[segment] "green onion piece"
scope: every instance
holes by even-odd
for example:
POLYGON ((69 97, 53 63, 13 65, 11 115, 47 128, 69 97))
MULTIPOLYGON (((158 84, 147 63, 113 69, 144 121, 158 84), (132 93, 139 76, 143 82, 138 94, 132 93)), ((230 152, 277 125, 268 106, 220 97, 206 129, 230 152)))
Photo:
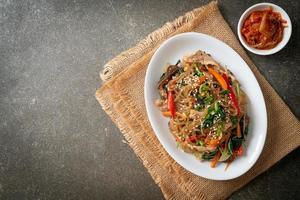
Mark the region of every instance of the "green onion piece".
POLYGON ((207 111, 208 114, 214 114, 214 112, 213 111, 215 110, 211 107, 213 106, 210 106, 207 111))
POLYGON ((244 139, 245 138, 240 138, 235 136, 231 138, 232 148, 232 149, 236 149, 243 143, 244 139))
POLYGON ((204 103, 207 104, 211 104, 214 100, 213 96, 208 96, 204 98, 204 103))
POLYGON ((202 146, 204 146, 204 142, 200 140, 198 140, 197 143, 197 145, 202 146))
POLYGON ((215 102, 215 111, 218 111, 219 109, 219 102, 215 102))
POLYGON ((194 107, 195 110, 200 111, 203 107, 204 109, 204 105, 198 104, 197 103, 194 107))
POLYGON ((224 95, 229 94, 229 90, 223 90, 223 91, 219 93, 222 95, 224 95))
POLYGON ((203 74, 196 65, 195 70, 195 74, 198 76, 203 76, 203 74))
POLYGON ((216 133, 218 137, 222 134, 222 126, 220 124, 217 129, 216 133))
POLYGON ((205 121, 204 119, 203 126, 204 128, 208 128, 212 126, 213 124, 213 119, 206 119, 205 121))
POLYGON ((233 116, 230 118, 232 123, 234 124, 232 125, 236 125, 238 122, 238 117, 237 116, 233 116))
POLYGON ((207 160, 211 160, 216 154, 218 150, 217 150, 213 152, 206 153, 202 155, 202 159, 207 160))
POLYGON ((194 69, 194 73, 198 76, 203 76, 204 74, 199 70, 198 65, 197 63, 193 63, 192 66, 195 70, 194 69))
POLYGON ((209 88, 206 84, 207 83, 202 84, 200 87, 200 91, 201 93, 205 92, 209 90, 209 88))

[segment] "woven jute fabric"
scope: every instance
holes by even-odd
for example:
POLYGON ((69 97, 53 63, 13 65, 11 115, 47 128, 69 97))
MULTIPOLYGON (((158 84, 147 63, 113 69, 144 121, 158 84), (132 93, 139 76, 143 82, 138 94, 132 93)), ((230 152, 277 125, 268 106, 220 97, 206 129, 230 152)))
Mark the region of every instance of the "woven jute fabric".
POLYGON ((233 192, 247 183, 255 177, 263 172, 295 148, 299 146, 300 142, 300 124, 298 120, 254 65, 248 57, 218 9, 217 2, 213 1, 207 5, 196 9, 178 18, 152 33, 134 47, 122 53, 104 66, 104 70, 100 75, 103 81, 103 85, 96 93, 96 97, 103 108, 113 121, 119 128, 134 151, 161 189, 166 199, 223 199, 229 196, 233 192), (233 48, 247 63, 256 77, 262 89, 266 104, 268 117, 268 129, 266 142, 262 154, 256 163, 248 172, 236 179, 225 181, 215 181, 202 178, 191 173, 183 168, 172 159, 160 144, 153 131, 148 120, 144 103, 144 90, 143 90, 145 74, 148 64, 153 54, 160 44, 168 38, 172 36, 184 32, 199 32, 207 34, 217 38, 223 41, 233 48))

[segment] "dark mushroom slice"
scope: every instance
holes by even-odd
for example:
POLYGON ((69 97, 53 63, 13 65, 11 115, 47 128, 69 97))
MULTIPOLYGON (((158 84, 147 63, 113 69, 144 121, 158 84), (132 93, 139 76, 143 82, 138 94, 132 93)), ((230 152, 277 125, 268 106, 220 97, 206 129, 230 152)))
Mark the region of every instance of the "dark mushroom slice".
POLYGON ((246 114, 244 115, 243 116, 240 121, 242 121, 240 123, 242 132, 244 136, 247 135, 247 130, 246 130, 249 124, 249 118, 246 114))
POLYGON ((177 62, 176 65, 169 65, 166 72, 164 73, 160 79, 160 80, 158 84, 158 88, 160 89, 161 88, 166 84, 167 84, 172 77, 174 75, 179 71, 180 67, 178 66, 179 62, 177 62))

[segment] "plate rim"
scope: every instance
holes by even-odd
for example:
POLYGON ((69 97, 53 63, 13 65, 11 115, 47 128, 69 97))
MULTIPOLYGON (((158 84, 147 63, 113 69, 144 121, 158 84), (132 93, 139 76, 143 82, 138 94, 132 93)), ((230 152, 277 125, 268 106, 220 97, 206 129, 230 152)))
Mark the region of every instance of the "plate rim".
MULTIPOLYGON (((222 41, 216 38, 206 34, 194 32, 186 32, 184 33, 178 34, 165 40, 158 48, 152 56, 147 68, 146 73, 144 84, 144 96, 147 115, 151 125, 151 127, 159 141, 163 147, 167 152, 173 160, 174 160, 181 166, 188 171, 189 171, 196 175, 207 179, 214 180, 230 180, 238 177, 244 174, 252 168, 257 161, 260 156, 265 145, 267 134, 267 123, 268 125, 267 117, 267 113, 265 101, 260 85, 251 69, 241 56, 233 49, 228 45, 222 41), (215 176, 214 177, 208 176, 204 174, 200 174, 196 171, 186 166, 177 159, 177 157, 170 153, 171 150, 165 147, 167 146, 162 138, 156 129, 151 118, 150 113, 151 107, 155 106, 151 104, 149 94, 147 91, 149 87, 148 84, 150 67, 154 59, 163 47, 177 38, 186 36, 196 36, 209 38, 209 40, 214 40, 220 43, 231 50, 235 57, 238 56, 246 67, 248 71, 254 78, 260 93, 261 97, 262 97, 263 117, 265 120, 265 126, 261 128, 263 128, 262 145, 258 146, 257 153, 252 160, 248 167, 245 168, 245 170, 235 174, 231 176, 223 177, 224 176, 219 177, 215 176)), ((216 61, 219 62, 221 61, 216 61)))

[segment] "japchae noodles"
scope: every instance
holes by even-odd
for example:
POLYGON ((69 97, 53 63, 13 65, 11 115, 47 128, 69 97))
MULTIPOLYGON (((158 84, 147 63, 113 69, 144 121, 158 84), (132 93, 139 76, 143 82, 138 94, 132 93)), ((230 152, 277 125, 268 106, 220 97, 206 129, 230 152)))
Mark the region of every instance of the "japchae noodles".
POLYGON ((197 51, 196 53, 179 61, 174 65, 168 65, 165 72, 162 75, 158 84, 158 90, 161 97, 155 103, 159 108, 163 115, 170 118, 169 125, 169 129, 176 139, 178 146, 186 152, 194 154, 199 160, 211 160, 211 167, 215 167, 217 163, 225 161, 229 164, 238 156, 242 156, 243 150, 242 144, 243 144, 248 131, 249 120, 246 113, 247 101, 245 93, 240 89, 240 85, 238 81, 230 71, 222 67, 208 54, 202 51, 197 51))

